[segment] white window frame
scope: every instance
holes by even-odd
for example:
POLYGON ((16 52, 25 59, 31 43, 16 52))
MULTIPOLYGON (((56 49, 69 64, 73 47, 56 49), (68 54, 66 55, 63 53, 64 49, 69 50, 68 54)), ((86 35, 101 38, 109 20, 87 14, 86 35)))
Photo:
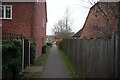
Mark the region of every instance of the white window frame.
POLYGON ((5 7, 4 8, 4 17, 2 18, 1 16, 0 19, 12 19, 12 5, 0 5, 1 6, 5 7), (10 16, 11 14, 10 18, 6 18, 6 7, 9 6, 11 10, 10 16))

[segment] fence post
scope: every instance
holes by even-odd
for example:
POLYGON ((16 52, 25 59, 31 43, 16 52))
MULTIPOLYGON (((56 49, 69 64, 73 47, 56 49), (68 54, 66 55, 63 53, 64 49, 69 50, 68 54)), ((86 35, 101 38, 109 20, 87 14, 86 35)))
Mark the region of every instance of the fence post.
POLYGON ((29 42, 29 67, 30 65, 30 40, 29 42))
POLYGON ((116 46, 117 42, 117 37, 115 36, 111 39, 113 39, 113 45, 114 49, 113 54, 113 77, 116 78, 117 78, 117 44, 116 46))
POLYGON ((22 71, 24 71, 24 39, 22 39, 22 71))
POLYGON ((115 53, 114 55, 115 59, 114 57, 115 61, 115 65, 114 63, 115 67, 115 78, 118 78, 119 74, 118 76, 119 73, 118 68, 118 56, 119 58, 118 53, 118 44, 119 46, 118 41, 118 36, 116 36, 114 41, 115 43, 114 45, 115 49, 115 53))
MULTIPOLYGON (((0 20, 0 80, 2 79, 2 46, 1 48, 2 44, 2 20, 0 20)), ((0 5, 2 5, 2 2, 0 0, 0 5)), ((2 14, 0 14, 1 17, 2 14)), ((1 10, 0 12, 1 13, 1 10)))

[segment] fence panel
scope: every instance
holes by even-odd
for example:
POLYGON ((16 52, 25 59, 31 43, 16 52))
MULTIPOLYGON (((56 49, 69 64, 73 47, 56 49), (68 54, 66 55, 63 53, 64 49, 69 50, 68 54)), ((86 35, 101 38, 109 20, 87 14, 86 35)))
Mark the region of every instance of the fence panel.
MULTIPOLYGON (((120 71, 116 72, 117 67, 119 67, 119 63, 117 62, 120 62, 119 59, 117 61, 116 56, 117 55, 116 52, 120 52, 120 50, 116 49, 116 48, 120 48, 119 46, 116 47, 116 40, 119 45, 120 45, 119 39, 117 40, 113 38, 114 39, 76 39, 78 40, 74 39, 69 39, 63 40, 63 45, 64 49, 63 50, 69 55, 71 59, 74 63, 77 69, 82 73, 81 75, 82 77, 93 78, 111 78, 115 77, 116 74, 120 74, 117 72, 120 72, 120 71)), ((119 56, 118 54, 117 59, 119 56)))
POLYGON ((116 53, 117 58, 116 56, 117 60, 115 61, 119 62, 117 64, 117 71, 116 69, 117 73, 117 77, 118 75, 120 79, 120 57, 119 59, 120 55, 120 37, 118 38, 117 39, 117 43, 115 44, 118 44, 117 48, 118 46, 117 51, 117 55, 116 53))

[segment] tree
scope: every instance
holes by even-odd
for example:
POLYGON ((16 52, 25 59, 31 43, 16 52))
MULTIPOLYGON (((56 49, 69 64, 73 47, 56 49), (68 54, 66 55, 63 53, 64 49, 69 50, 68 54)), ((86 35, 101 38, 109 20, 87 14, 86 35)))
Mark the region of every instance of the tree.
POLYGON ((71 33, 72 29, 71 30, 72 22, 70 18, 70 13, 68 8, 67 8, 63 17, 64 18, 62 18, 59 20, 58 21, 54 26, 53 30, 54 34, 56 37, 61 39, 70 38, 71 33))

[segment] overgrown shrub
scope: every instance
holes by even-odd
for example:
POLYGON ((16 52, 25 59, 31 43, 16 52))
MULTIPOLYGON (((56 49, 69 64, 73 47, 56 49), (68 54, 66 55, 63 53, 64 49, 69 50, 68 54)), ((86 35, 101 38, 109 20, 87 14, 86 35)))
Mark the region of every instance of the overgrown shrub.
POLYGON ((52 42, 47 42, 46 45, 48 46, 52 46, 53 45, 52 42))
POLYGON ((11 78, 19 79, 20 77, 20 75, 19 74, 22 68, 22 40, 20 39, 14 39, 8 42, 3 44, 2 47, 2 66, 3 64, 2 69, 2 75, 3 79, 8 78, 6 79, 11 78))
POLYGON ((35 43, 33 42, 31 42, 30 49, 30 64, 34 64, 35 54, 35 43))

